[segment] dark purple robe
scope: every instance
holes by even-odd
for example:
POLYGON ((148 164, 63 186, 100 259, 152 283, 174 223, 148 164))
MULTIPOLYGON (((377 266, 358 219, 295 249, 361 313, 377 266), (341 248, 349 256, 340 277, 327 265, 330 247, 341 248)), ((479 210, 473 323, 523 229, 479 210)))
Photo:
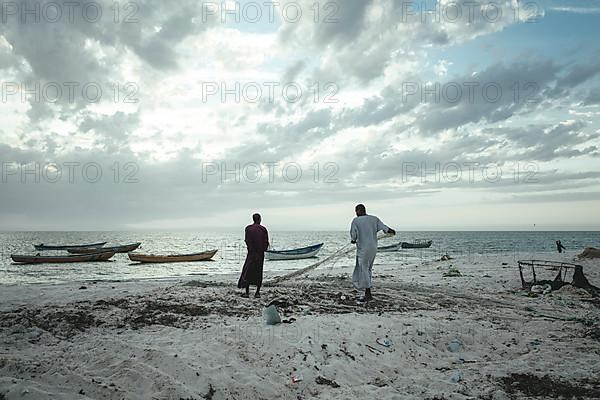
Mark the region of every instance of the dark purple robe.
POLYGON ((266 228, 259 224, 253 224, 245 227, 245 241, 247 246, 248 252, 238 284, 238 288, 245 288, 251 285, 262 285, 264 257, 264 252, 269 248, 268 233, 266 228))

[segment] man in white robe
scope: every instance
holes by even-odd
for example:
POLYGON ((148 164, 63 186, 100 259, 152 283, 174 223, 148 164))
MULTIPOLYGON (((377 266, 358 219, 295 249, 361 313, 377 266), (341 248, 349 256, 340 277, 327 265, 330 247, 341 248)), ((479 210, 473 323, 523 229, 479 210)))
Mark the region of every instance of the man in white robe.
POLYGON ((365 296, 360 300, 365 301, 372 300, 371 288, 372 270, 377 251, 377 232, 382 231, 390 234, 395 235, 395 231, 387 226, 376 216, 367 215, 365 205, 359 204, 355 209, 357 217, 353 219, 350 231, 351 241, 357 245, 356 262, 352 280, 354 286, 358 289, 365 289, 365 296))

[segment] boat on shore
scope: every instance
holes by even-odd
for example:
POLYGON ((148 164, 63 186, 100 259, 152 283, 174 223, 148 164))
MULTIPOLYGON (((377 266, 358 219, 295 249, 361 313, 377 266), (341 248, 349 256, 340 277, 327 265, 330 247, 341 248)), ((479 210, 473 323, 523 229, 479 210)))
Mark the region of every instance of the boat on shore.
POLYGON ((144 254, 128 253, 129 258, 131 261, 143 263, 167 263, 186 262, 207 261, 211 259, 216 254, 218 250, 207 251, 198 253, 178 255, 150 255, 144 254))
POLYGON ((78 249, 99 249, 103 247, 107 242, 101 242, 99 243, 88 244, 78 245, 46 245, 44 244, 34 245, 35 249, 39 251, 59 250, 78 249))
POLYGON ((377 248, 377 252, 394 252, 400 250, 402 247, 402 243, 399 243, 395 244, 386 246, 382 246, 377 248))
POLYGON ((116 253, 127 253, 135 250, 141 246, 141 243, 135 243, 126 245, 106 247, 101 247, 100 249, 96 248, 68 248, 67 251, 72 254, 86 254, 97 253, 99 250, 104 251, 113 251, 116 253))
POLYGON ((315 245, 297 249, 277 251, 275 250, 271 250, 265 251, 265 256, 267 260, 293 260, 311 258, 316 256, 323 246, 324 242, 319 244, 315 245))
POLYGON ((402 242, 400 246, 404 249, 410 249, 427 248, 431 247, 432 243, 432 240, 418 239, 411 242, 402 242))
POLYGON ((43 256, 38 254, 36 255, 11 255, 12 260, 16 263, 21 264, 36 264, 55 263, 59 264, 66 263, 94 262, 107 261, 115 255, 115 252, 108 251, 106 252, 98 252, 92 254, 74 255, 43 256))

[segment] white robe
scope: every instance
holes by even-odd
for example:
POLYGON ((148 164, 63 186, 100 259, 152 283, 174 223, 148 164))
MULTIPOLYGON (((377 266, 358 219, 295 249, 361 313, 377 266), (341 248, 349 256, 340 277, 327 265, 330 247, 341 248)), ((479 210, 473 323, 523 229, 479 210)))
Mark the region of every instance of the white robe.
POLYGON ((352 280, 354 286, 358 289, 366 289, 371 288, 372 269, 377 251, 377 233, 380 231, 386 231, 389 229, 378 217, 369 215, 365 215, 354 218, 351 225, 350 234, 352 241, 356 241, 357 245, 356 262, 352 280))

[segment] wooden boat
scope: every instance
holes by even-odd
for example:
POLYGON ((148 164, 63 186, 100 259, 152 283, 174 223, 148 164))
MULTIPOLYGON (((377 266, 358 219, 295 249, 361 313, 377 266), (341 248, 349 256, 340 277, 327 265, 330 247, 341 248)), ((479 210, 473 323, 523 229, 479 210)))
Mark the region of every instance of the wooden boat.
MULTIPOLYGON (((140 247, 141 243, 133 243, 133 244, 117 246, 109 247, 103 247, 99 250, 103 251, 113 251, 116 253, 127 253, 135 250, 140 247)), ((96 253, 99 251, 97 248, 68 248, 67 251, 72 254, 87 254, 96 253)))
POLYGON ((432 241, 430 240, 418 239, 414 241, 409 243, 410 242, 402 242, 400 246, 404 249, 412 249, 423 248, 427 248, 431 247, 432 243, 432 241))
POLYGON ((97 252, 92 254, 78 255, 40 256, 42 255, 11 255, 12 260, 16 263, 23 264, 61 263, 69 263, 90 262, 107 261, 115 255, 115 252, 107 251, 109 252, 97 252))
POLYGON ((324 244, 322 243, 319 244, 303 248, 288 250, 279 251, 271 250, 265 252, 265 256, 267 260, 291 260, 311 258, 316 256, 319 251, 320 251, 324 244))
POLYGON ((217 252, 217 250, 213 250, 204 252, 191 254, 177 255, 150 255, 131 253, 127 253, 131 261, 143 263, 164 263, 187 262, 206 261, 211 259, 217 252))
POLYGON ((57 250, 78 249, 76 248, 83 249, 83 248, 90 249, 92 248, 97 249, 102 248, 107 242, 98 243, 79 245, 46 245, 44 244, 34 245, 35 249, 39 251, 53 250, 57 250))
POLYGON ((380 252, 393 252, 397 251, 402 247, 402 243, 397 243, 397 244, 386 246, 382 246, 377 248, 377 251, 380 252))

